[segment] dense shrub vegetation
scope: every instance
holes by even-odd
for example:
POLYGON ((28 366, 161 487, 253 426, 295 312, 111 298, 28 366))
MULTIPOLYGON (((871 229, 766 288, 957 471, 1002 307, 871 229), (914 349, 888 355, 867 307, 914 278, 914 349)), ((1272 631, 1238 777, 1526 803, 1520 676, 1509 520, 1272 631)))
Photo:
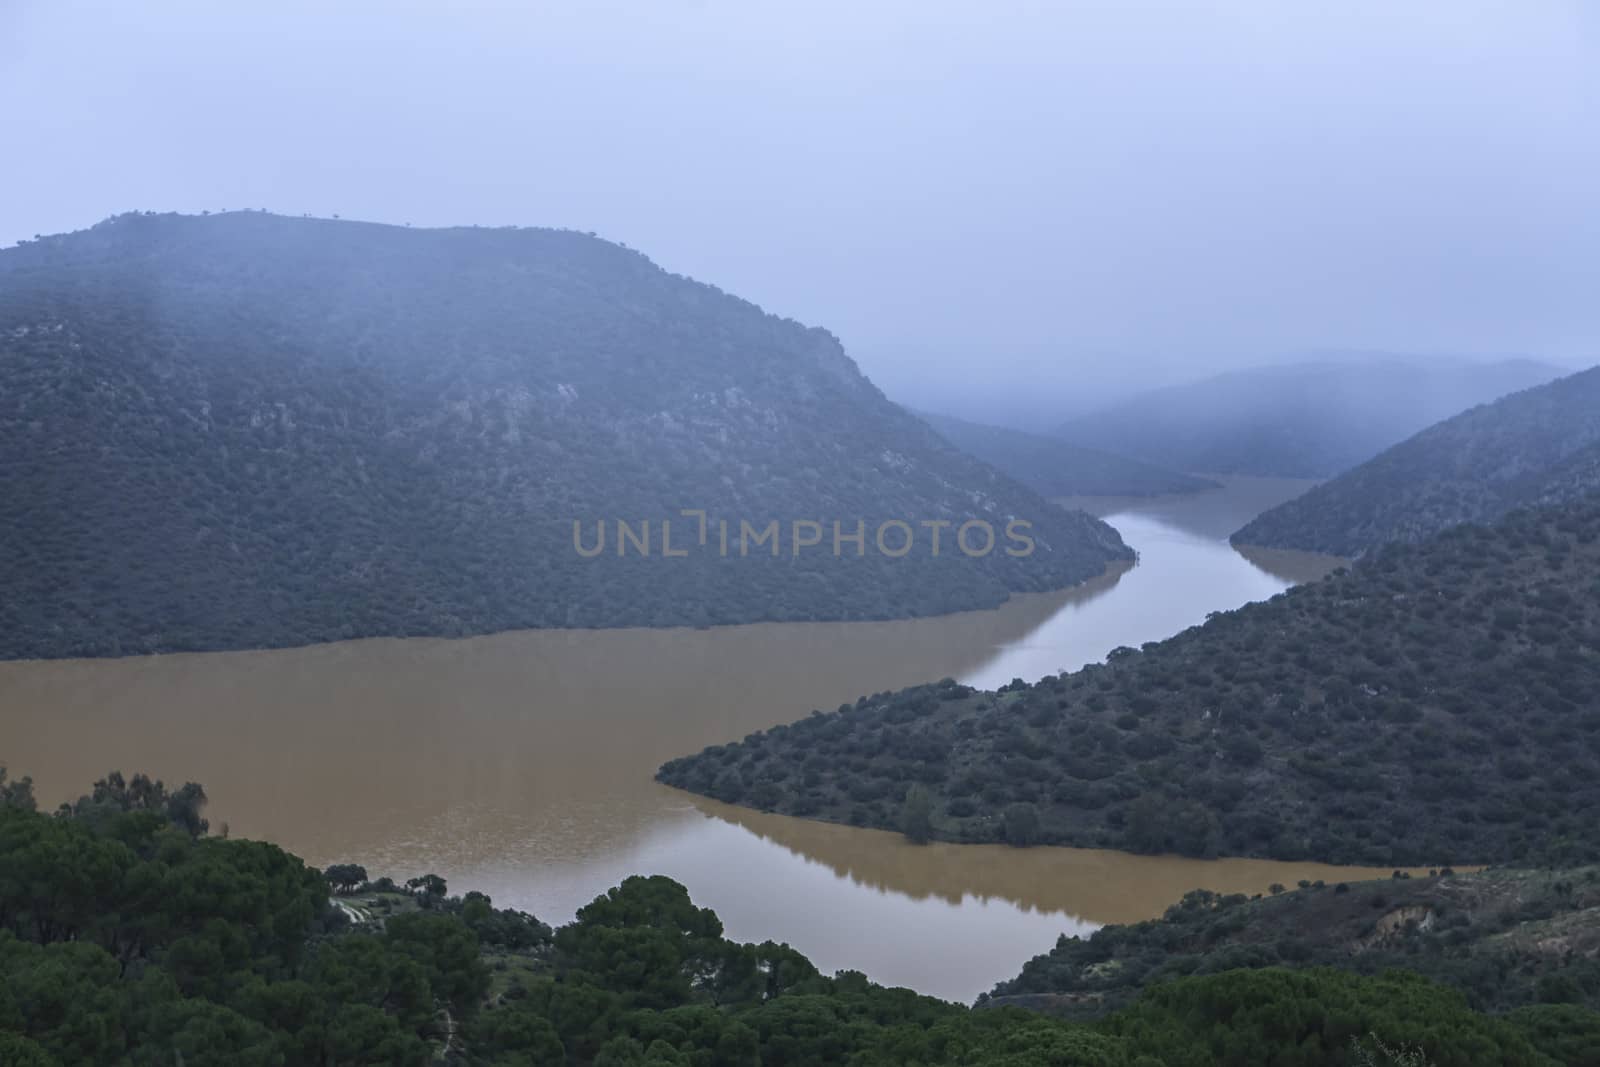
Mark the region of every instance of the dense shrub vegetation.
POLYGON ((983 461, 1047 497, 1098 496, 1141 496, 1194 492, 1219 487, 1214 481, 1095 449, 1074 445, 1050 436, 974 423, 944 415, 917 413, 920 417, 960 450, 983 461))
POLYGON ((1600 366, 1468 411, 1428 429, 1341 476, 1262 514, 1234 535, 1235 543, 1298 549, 1356 557, 1388 542, 1415 542, 1457 523, 1491 521, 1515 508, 1553 505, 1600 489, 1600 371, 1600 366))
POLYGON ((1395 546, 1334 577, 1222 615, 1168 640, 1113 652, 1104 665, 979 693, 950 682, 879 695, 665 765, 660 780, 718 799, 789 814, 909 831, 924 839, 1055 843, 1203 856, 1230 855, 1400 866, 1589 859, 1600 851, 1600 625, 1600 496, 1564 508, 1513 515, 1495 527, 1460 526, 1420 546, 1395 546))
POLYGON ((0 587, 0 657, 46 657, 299 644, 368 635, 456 635, 519 627, 657 625, 896 617, 996 605, 1014 591, 1064 588, 1131 554, 1107 525, 1056 506, 959 451, 879 393, 827 332, 777 318, 718 290, 662 271, 640 254, 579 233, 542 230, 427 230, 237 213, 210 218, 124 215, 87 230, 0 251, 0 587), (968 557, 950 547, 956 525, 979 518, 1000 532, 1013 517, 1033 523, 1034 554, 968 557), (762 547, 726 558, 682 508, 758 529, 777 519, 785 531, 779 559, 762 547), (871 533, 888 518, 912 524, 922 541, 902 559, 879 555, 871 533), (650 558, 618 557, 615 521, 651 522, 650 558), (590 560, 574 550, 573 523, 581 519, 592 547, 596 521, 612 527, 605 552, 590 560), (793 557, 791 522, 821 523, 823 544, 793 557), (833 523, 848 537, 859 519, 868 531, 864 555, 846 541, 833 556, 833 523), (661 522, 669 520, 684 558, 663 558, 661 522), (922 522, 952 522, 937 558, 922 522))
POLYGON ((1242 971, 1196 977, 1157 986, 1126 1010, 1097 1023, 1072 1023, 1012 1009, 973 1011, 844 973, 828 979, 787 945, 731 943, 713 912, 694 906, 681 886, 664 878, 628 878, 555 932, 527 915, 495 909, 481 893, 451 898, 441 879, 418 876, 401 892, 387 878, 353 887, 356 870, 329 870, 341 893, 330 907, 328 879, 272 845, 209 838, 190 816, 202 791, 113 776, 54 817, 34 812, 26 786, 18 781, 0 809, 0 1061, 11 1067, 101 1064, 274 1067, 426 1064, 754 1067, 991 1065, 995 1067, 1139 1067, 1208 1063, 1352 1064, 1381 1049, 1401 1050, 1440 1065, 1557 1063, 1542 1050, 1593 1051, 1596 1016, 1570 1005, 1564 1014, 1499 1019, 1473 1012, 1459 995, 1412 975, 1361 977, 1330 971, 1242 971))
POLYGON ((1424 428, 1478 404, 1548 381, 1561 373, 1556 367, 1525 360, 1476 363, 1465 360, 1410 358, 1398 355, 1373 355, 1367 358, 1282 364, 1231 372, 1200 381, 1155 389, 1064 425, 1057 433, 1066 440, 1182 470, 1222 474, 1316 478, 1328 478, 1360 464, 1424 428))
POLYGON ((1018 978, 1000 984, 984 1002, 1021 1004, 1068 1017, 1094 1018, 1130 1004, 1146 987, 1171 978, 1243 968, 1280 967, 1333 967, 1371 976, 1402 968, 1461 990, 1475 1010, 1498 1012, 1543 1004, 1600 1006, 1600 867, 1546 870, 1491 869, 1484 872, 1327 885, 1319 883, 1257 898, 1193 891, 1157 921, 1102 928, 1086 938, 1062 937, 1050 952, 1027 962, 1018 978))

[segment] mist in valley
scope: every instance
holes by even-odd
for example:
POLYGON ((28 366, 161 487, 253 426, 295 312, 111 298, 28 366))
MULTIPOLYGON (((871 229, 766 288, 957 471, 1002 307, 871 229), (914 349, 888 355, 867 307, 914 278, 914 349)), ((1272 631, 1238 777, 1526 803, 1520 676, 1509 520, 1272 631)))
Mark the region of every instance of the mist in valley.
POLYGON ((0 615, 0 1064, 381 1065, 1020 1067, 1227 1063, 1600 1063, 1600 177, 1600 9, 1585 0, 970 2, 660 0, 401 2, 0 0, 0 615))

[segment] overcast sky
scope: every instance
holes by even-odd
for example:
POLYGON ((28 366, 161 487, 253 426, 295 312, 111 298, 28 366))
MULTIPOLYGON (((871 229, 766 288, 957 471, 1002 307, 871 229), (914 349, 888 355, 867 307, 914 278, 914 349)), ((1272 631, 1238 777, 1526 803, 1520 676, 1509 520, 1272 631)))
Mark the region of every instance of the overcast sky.
POLYGON ((1526 355, 1573 363, 1600 359, 1600 9, 1593 0, 1106 0, 1102 3, 908 0, 672 0, 536 2, 0 0, 0 242, 86 226, 117 211, 256 207, 425 225, 514 223, 590 229, 777 312, 832 329, 890 394, 935 407, 955 388, 966 398, 1027 392, 1021 402, 1121 380, 1158 379, 1328 347, 1526 355))

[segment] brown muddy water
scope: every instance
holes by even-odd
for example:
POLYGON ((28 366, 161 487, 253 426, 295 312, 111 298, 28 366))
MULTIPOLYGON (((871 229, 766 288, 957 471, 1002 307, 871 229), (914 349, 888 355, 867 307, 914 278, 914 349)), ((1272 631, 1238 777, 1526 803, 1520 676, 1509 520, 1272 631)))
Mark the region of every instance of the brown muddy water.
POLYGON ((731 938, 788 941, 826 971, 847 968, 936 995, 967 1001, 1051 946, 1058 934, 1155 916, 1191 888, 1258 893, 1270 884, 1390 873, 1260 861, 1202 861, 1071 849, 907 844, 894 835, 732 809, 656 785, 651 776, 662 761, 876 692, 951 676, 981 687, 1072 668, 1201 622, 1208 612, 1236 607, 1324 573, 1339 561, 1283 554, 1251 560, 1228 546, 1224 537, 1266 505, 1302 490, 1305 483, 1233 481, 1224 490, 1183 498, 1099 503, 1098 509, 1140 554, 1139 563, 1067 592, 1018 597, 998 609, 904 622, 765 624, 697 630, 527 631, 461 640, 367 640, 288 650, 0 664, 0 758, 16 775, 31 774, 45 805, 76 795, 112 767, 206 785, 210 818, 236 835, 274 841, 319 865, 349 860, 399 879, 429 870, 555 923, 630 873, 666 873, 721 915, 731 938))

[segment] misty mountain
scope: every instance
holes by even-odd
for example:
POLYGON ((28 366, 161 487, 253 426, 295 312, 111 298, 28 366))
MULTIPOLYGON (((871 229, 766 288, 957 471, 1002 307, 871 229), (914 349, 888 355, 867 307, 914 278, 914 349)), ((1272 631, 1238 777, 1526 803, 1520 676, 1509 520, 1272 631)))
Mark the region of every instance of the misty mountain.
POLYGON ((657 776, 669 785, 756 808, 958 842, 1065 845, 1206 857, 1235 856, 1389 866, 1571 861, 1600 848, 1600 824, 1589 816, 1600 794, 1600 495, 1560 508, 1515 513, 1493 527, 1463 524, 1419 545, 1392 545, 1346 572, 1228 612, 1164 641, 1112 651, 1105 663, 985 693, 947 681, 874 697, 665 764, 657 776))
POLYGON ((1547 381, 1564 372, 1559 368, 1523 359, 1478 363, 1462 360, 1377 357, 1350 361, 1326 361, 1262 367, 1154 390, 1064 424, 1057 433, 1066 440, 1181 470, 1214 474, 1326 478, 1349 469, 1432 424, 1468 408, 1547 381))
POLYGON ((1600 487, 1600 371, 1597 367, 1468 411, 1428 429, 1357 468, 1263 514, 1232 536, 1236 544, 1311 550, 1354 558, 1390 541, 1415 542, 1456 523, 1492 520, 1515 508, 1568 501, 1600 487))
POLYGON ((1095 496, 1141 496, 1194 492, 1219 487, 1214 481, 1096 450, 1072 445, 1049 436, 971 422, 945 415, 915 412, 957 448, 985 462, 1048 497, 1095 496))
POLYGON ((0 253, 0 494, 9 504, 0 517, 0 656, 40 657, 295 644, 369 635, 457 635, 524 627, 715 624, 757 620, 883 618, 997 605, 1012 592, 1072 585, 1131 555, 1111 527, 1056 506, 954 448, 866 381, 832 334, 772 316, 716 288, 662 271, 641 254, 578 232, 518 229, 417 229, 234 212, 210 217, 127 215, 0 253), (971 555, 952 544, 969 521, 971 555), (1007 536, 1019 521, 1034 550, 1007 536), (999 543, 983 554, 985 527, 999 543))

